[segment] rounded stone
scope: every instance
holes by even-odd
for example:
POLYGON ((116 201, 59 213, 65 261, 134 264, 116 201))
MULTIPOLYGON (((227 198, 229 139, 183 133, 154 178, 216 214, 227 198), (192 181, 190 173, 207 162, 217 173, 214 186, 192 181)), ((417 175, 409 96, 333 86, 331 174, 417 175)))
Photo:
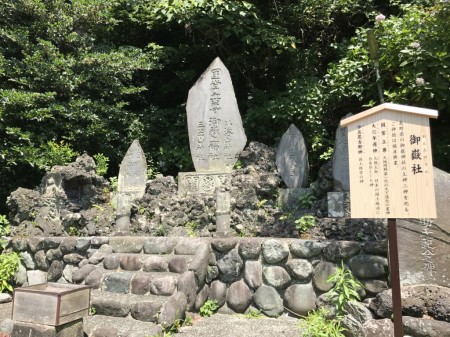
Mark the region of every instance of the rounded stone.
POLYGON ((216 239, 211 242, 211 246, 216 250, 220 252, 227 252, 234 248, 237 244, 237 239, 233 238, 224 238, 222 239, 216 239))
POLYGON ((194 309, 197 311, 199 311, 208 298, 209 294, 209 286, 206 284, 200 291, 197 295, 195 302, 194 309))
POLYGON ((277 317, 281 315, 284 311, 283 302, 280 296, 276 290, 272 287, 266 285, 262 285, 253 295, 253 299, 257 307, 266 315, 270 317, 277 317))
POLYGON ((262 253, 266 262, 272 264, 276 263, 281 261, 288 256, 289 252, 289 247, 286 242, 273 239, 269 239, 262 244, 262 253))
POLYGON ((356 242, 350 241, 337 241, 329 243, 324 249, 323 252, 326 258, 330 261, 338 262, 342 260, 347 259, 354 256, 360 252, 361 248, 360 244, 356 242))
POLYGON ((367 280, 362 283, 364 283, 364 287, 369 294, 374 295, 375 295, 383 291, 388 289, 388 285, 386 281, 378 280, 367 280))
POLYGON ((181 273, 179 274, 186 272, 188 269, 188 264, 186 258, 183 256, 176 255, 174 256, 173 256, 168 265, 169 271, 172 272, 177 273, 181 273))
POLYGON ((243 261, 239 255, 236 250, 232 250, 223 257, 217 261, 217 265, 220 271, 220 277, 222 281, 227 282, 232 282, 236 281, 239 277, 241 273, 243 266, 243 261))
POLYGON ((106 270, 115 270, 119 268, 120 266, 120 258, 119 256, 115 254, 111 254, 104 257, 103 261, 103 265, 106 270))
POLYGON ((226 284, 217 280, 211 283, 209 295, 208 299, 217 301, 219 306, 221 306, 225 303, 226 299, 226 295, 227 289, 226 284))
POLYGON ((19 252, 26 251, 27 249, 27 240, 24 238, 13 238, 11 243, 12 245, 12 247, 15 252, 19 252))
POLYGON ((47 280, 50 282, 55 282, 59 280, 63 274, 64 267, 64 263, 62 261, 56 260, 51 263, 51 264, 47 274, 47 280))
POLYGON ((179 278, 177 282, 177 291, 183 292, 186 296, 188 312, 193 310, 196 299, 197 293, 197 286, 195 273, 192 271, 186 271, 186 272, 182 274, 179 278))
POLYGON ((258 261, 246 261, 245 264, 244 274, 244 278, 246 282, 252 289, 256 289, 260 287, 262 284, 262 266, 260 262, 258 261))
POLYGON ((58 248, 54 249, 50 249, 46 252, 46 256, 48 260, 49 261, 60 260, 62 257, 62 253, 60 249, 58 248))
POLYGON ((316 309, 316 298, 317 298, 311 283, 306 284, 296 284, 292 285, 286 289, 284 296, 284 303, 285 307, 299 315, 305 316, 311 311, 316 309))
POLYGON ((120 265, 123 270, 132 271, 136 271, 141 269, 142 263, 141 259, 139 255, 122 255, 124 256, 120 256, 120 265))
POLYGON ((20 255, 23 264, 26 268, 27 269, 31 270, 35 269, 35 263, 33 258, 29 252, 21 252, 20 255))
POLYGON ((73 282, 78 283, 80 283, 85 280, 85 279, 92 271, 96 269, 97 268, 93 265, 88 264, 73 272, 72 278, 73 282))
POLYGON ((161 257, 157 256, 148 256, 144 261, 143 266, 143 270, 149 272, 164 272, 168 271, 168 264, 166 260, 161 257))
POLYGON ((261 244, 258 240, 252 239, 245 239, 239 242, 239 252, 241 256, 245 259, 256 259, 259 257, 261 250, 261 244))
POLYGON ((244 281, 240 280, 231 284, 227 292, 227 303, 228 307, 238 313, 243 313, 247 309, 250 304, 252 298, 252 294, 249 288, 244 281))
POLYGON ((322 261, 315 267, 313 274, 313 282, 315 287, 319 290, 323 292, 330 290, 334 285, 334 283, 328 282, 327 279, 336 272, 336 267, 333 263, 322 261))
POLYGON ((163 276, 165 277, 161 277, 153 279, 152 280, 150 286, 150 292, 155 295, 167 296, 172 295, 175 291, 176 286, 175 285, 175 281, 173 277, 171 276, 163 276))
POLYGON ((152 278, 151 278, 150 274, 143 272, 137 272, 131 281, 130 288, 130 292, 133 294, 143 295, 149 293, 150 289, 150 286, 152 278))
POLYGON ((70 237, 63 239, 59 247, 61 251, 63 254, 64 255, 68 254, 73 253, 76 251, 76 247, 77 239, 73 237, 70 237))
POLYGON ((350 268, 353 273, 357 278, 368 279, 374 279, 381 278, 387 275, 388 271, 388 262, 387 258, 379 256, 373 255, 360 254, 350 259, 349 264, 350 268))
POLYGON ((313 267, 311 263, 307 260, 301 259, 290 260, 286 265, 286 268, 289 272, 293 278, 303 281, 305 281, 311 279, 313 271, 313 267))
POLYGON ((290 250, 293 256, 300 258, 309 258, 317 256, 321 254, 326 244, 325 242, 309 241, 302 240, 298 239, 298 240, 293 241, 290 246, 290 250))
POLYGON ((35 254, 34 258, 36 265, 37 268, 44 271, 47 271, 49 267, 49 263, 46 257, 44 250, 40 250, 35 254))
POLYGON ((265 281, 268 285, 272 286, 277 289, 285 289, 289 284, 291 280, 291 278, 285 269, 279 266, 271 266, 267 267, 263 267, 263 277, 265 281))

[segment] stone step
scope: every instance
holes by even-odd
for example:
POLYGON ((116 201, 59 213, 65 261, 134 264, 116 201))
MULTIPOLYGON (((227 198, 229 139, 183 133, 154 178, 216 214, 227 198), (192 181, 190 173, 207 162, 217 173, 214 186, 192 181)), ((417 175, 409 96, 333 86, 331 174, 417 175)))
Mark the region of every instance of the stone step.
POLYGON ((102 282, 100 288, 103 291, 118 293, 127 293, 141 295, 154 294, 152 295, 168 296, 172 295, 177 289, 177 282, 181 274, 166 272, 154 272, 150 273, 142 272, 121 272, 106 272, 102 282))
POLYGON ((188 270, 190 264, 193 259, 193 255, 169 254, 158 255, 156 254, 143 254, 121 253, 112 253, 107 255, 103 259, 103 267, 108 270, 114 270, 118 269, 130 271, 136 271, 141 270, 147 272, 167 272, 182 273, 188 270))
POLYGON ((84 332, 86 337, 139 337, 162 336, 162 327, 156 323, 140 321, 129 317, 124 318, 122 317, 114 317, 95 314, 84 318, 84 332))
POLYGON ((143 296, 131 294, 123 294, 111 293, 95 290, 91 292, 91 313, 101 316, 123 318, 127 318, 140 321, 149 322, 167 327, 173 325, 176 320, 184 318, 187 310, 188 302, 186 295, 182 292, 176 292, 170 296, 159 296, 151 295, 143 296))

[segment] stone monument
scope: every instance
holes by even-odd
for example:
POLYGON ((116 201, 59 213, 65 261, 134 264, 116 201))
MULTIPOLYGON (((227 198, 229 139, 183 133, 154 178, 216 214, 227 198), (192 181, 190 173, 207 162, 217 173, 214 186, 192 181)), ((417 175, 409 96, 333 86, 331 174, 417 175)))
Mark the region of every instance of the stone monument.
POLYGON ((397 220, 400 274, 401 283, 405 285, 424 284, 436 284, 441 286, 450 287, 450 174, 436 168, 433 169, 437 214, 437 219, 423 219, 397 220))
POLYGON ((309 167, 307 151, 303 137, 298 128, 293 124, 291 124, 287 131, 283 135, 277 150, 276 159, 276 163, 281 176, 288 188, 297 188, 306 187, 308 182, 309 167))
POLYGON ((139 140, 134 140, 125 155, 120 166, 118 181, 117 209, 116 216, 116 227, 118 232, 128 232, 130 224, 131 204, 142 197, 145 192, 147 177, 147 165, 145 155, 138 141, 139 140))
MULTIPOLYGON (((343 127, 339 126, 336 131, 334 150, 332 158, 332 170, 334 186, 334 192, 328 192, 328 217, 350 217, 350 197, 349 193, 350 189, 349 168, 348 141, 348 132, 347 127, 343 127)), ((349 113, 342 118, 341 120, 351 116, 354 114, 349 113)))
POLYGON ((189 92, 187 103, 187 113, 188 129, 191 153, 196 172, 179 173, 179 194, 186 194, 197 193, 212 194, 226 181, 228 176, 237 160, 239 154, 243 149, 246 143, 246 139, 235 95, 229 72, 220 59, 216 58, 199 78, 189 92))

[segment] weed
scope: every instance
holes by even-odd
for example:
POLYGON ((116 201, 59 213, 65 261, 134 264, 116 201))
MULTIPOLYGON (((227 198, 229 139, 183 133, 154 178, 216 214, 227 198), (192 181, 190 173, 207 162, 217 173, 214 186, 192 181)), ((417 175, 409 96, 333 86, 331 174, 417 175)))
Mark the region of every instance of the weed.
POLYGON ((10 253, 2 254, 0 256, 0 292, 4 292, 5 290, 12 291, 13 289, 10 283, 13 279, 15 274, 19 267, 20 261, 20 256, 15 252, 10 253))
POLYGON ((195 231, 198 227, 198 224, 194 222, 189 222, 186 224, 187 228, 188 236, 191 237, 195 237, 195 231))
POLYGON ((203 317, 209 317, 213 315, 219 308, 219 305, 217 300, 207 300, 202 306, 200 309, 200 315, 203 317))
POLYGON ((0 213, 0 236, 8 236, 10 233, 10 223, 5 215, 1 215, 0 213))
POLYGON ((94 307, 90 307, 89 310, 89 315, 92 316, 96 314, 96 308, 94 307))
POLYGON ((78 228, 72 226, 70 227, 69 228, 69 235, 72 236, 80 236, 80 232, 78 228))
POLYGON ((327 319, 327 315, 328 313, 326 309, 322 307, 317 310, 310 312, 308 316, 304 317, 300 320, 299 326, 301 329, 304 337, 344 337, 343 331, 347 330, 343 327, 342 328, 340 319, 327 319))
POLYGON ((317 199, 312 192, 307 192, 299 197, 299 203, 301 207, 302 208, 306 209, 310 209, 312 205, 317 199))
POLYGON ((294 221, 296 229, 297 229, 300 234, 305 232, 309 229, 314 227, 315 225, 315 217, 312 215, 305 215, 300 218, 294 221))
POLYGON ((333 287, 327 294, 332 303, 336 305, 336 311, 339 315, 345 313, 345 307, 348 302, 354 300, 360 300, 360 297, 357 291, 360 287, 361 288, 365 287, 357 280, 349 269, 345 268, 343 262, 341 262, 341 267, 337 267, 335 273, 330 276, 326 282, 335 283, 333 287))
POLYGON ((257 202, 256 207, 258 209, 259 209, 264 206, 264 204, 268 202, 268 200, 267 199, 263 199, 263 200, 257 202))
POLYGON ((155 236, 165 236, 166 229, 164 224, 160 224, 156 229, 155 232, 155 236))
POLYGON ((242 169, 243 165, 241 161, 239 160, 237 160, 233 168, 235 170, 242 169))
POLYGON ((264 317, 260 310, 254 309, 249 309, 244 315, 245 318, 250 319, 260 318, 264 317))
POLYGON ((109 179, 111 187, 113 191, 113 192, 117 192, 118 190, 118 178, 116 177, 110 177, 109 179))
POLYGON ((102 176, 106 174, 108 170, 109 162, 109 158, 102 154, 103 153, 98 153, 93 156, 94 159, 96 164, 96 174, 100 176, 102 176))
POLYGON ((187 316, 184 321, 184 325, 187 326, 192 326, 193 324, 193 320, 192 316, 187 316))

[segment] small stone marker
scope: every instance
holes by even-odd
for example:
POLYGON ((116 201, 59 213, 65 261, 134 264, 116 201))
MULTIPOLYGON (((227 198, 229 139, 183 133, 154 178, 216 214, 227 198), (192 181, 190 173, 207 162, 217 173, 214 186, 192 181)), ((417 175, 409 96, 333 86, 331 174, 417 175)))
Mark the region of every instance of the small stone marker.
MULTIPOLYGON (((334 184, 334 190, 338 192, 341 191, 350 191, 349 168, 348 141, 348 137, 347 128, 339 126, 336 131, 335 142, 334 150, 332 160, 332 169, 334 184)), ((349 113, 340 120, 353 116, 349 113)))
POLYGON ((308 181, 309 167, 307 151, 303 137, 298 128, 293 124, 291 124, 287 131, 283 135, 276 154, 276 161, 279 172, 288 188, 295 188, 306 187, 308 181))
POLYGON ((229 72, 218 56, 200 77, 189 92, 187 103, 187 115, 190 149, 194 165, 197 172, 230 172, 237 160, 237 156, 243 149, 247 141, 229 72))
POLYGON ((328 212, 328 217, 337 217, 335 218, 344 217, 350 217, 350 192, 327 192, 328 212))
POLYGON ((400 277, 402 284, 406 285, 421 284, 436 284, 441 286, 450 287, 450 188, 450 174, 434 167, 434 184, 436 195, 437 219, 430 219, 398 220, 399 261, 400 269, 400 277))
POLYGON ((145 192, 147 177, 147 165, 145 155, 138 141, 139 140, 134 140, 123 159, 120 167, 118 179, 118 194, 117 201, 116 224, 117 230, 120 232, 126 232, 129 230, 131 209, 131 203, 141 198, 145 192))

